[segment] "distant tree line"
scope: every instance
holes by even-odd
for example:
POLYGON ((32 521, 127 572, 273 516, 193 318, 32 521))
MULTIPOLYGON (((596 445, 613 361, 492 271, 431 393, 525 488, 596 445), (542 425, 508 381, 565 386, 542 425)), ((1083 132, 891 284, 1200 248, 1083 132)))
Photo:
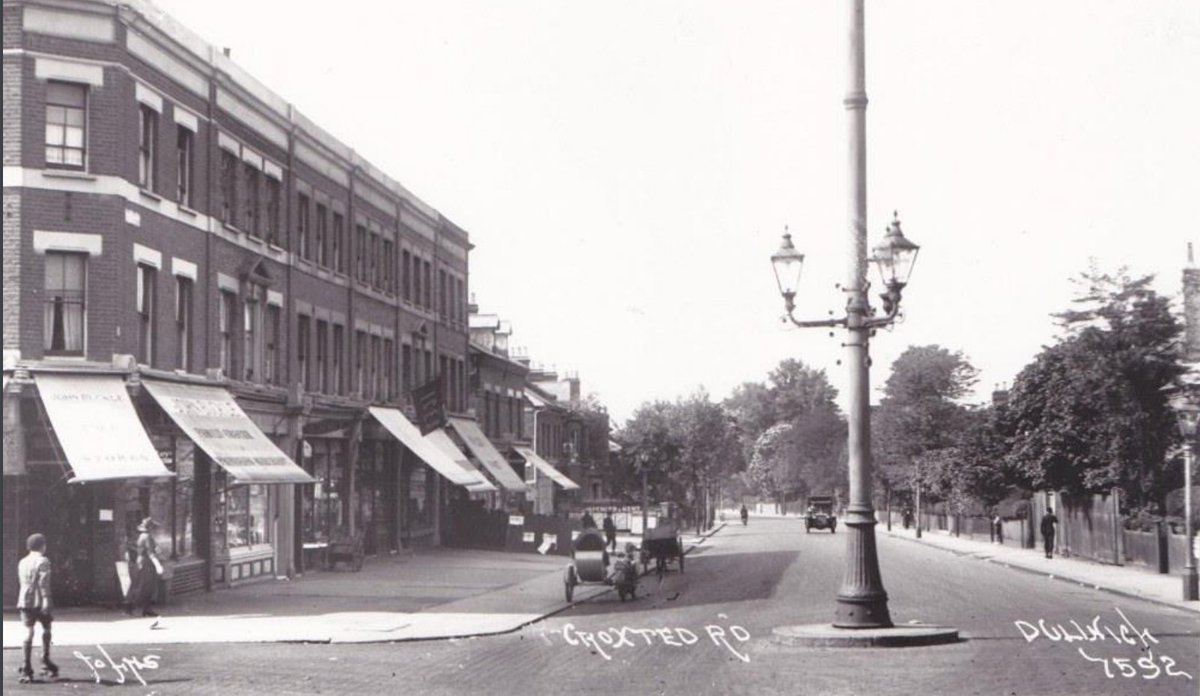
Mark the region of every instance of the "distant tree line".
MULTIPOLYGON (((1180 438, 1167 395, 1183 375, 1182 324, 1172 313, 1170 300, 1151 289, 1152 276, 1130 277, 1124 269, 1110 275, 1092 269, 1079 277, 1081 291, 1069 310, 1053 315, 1061 332, 1021 370, 1010 389, 998 391, 990 404, 968 404, 979 374, 962 353, 937 345, 911 346, 893 362, 879 404, 871 409, 875 491, 884 500, 910 500, 919 488, 926 500, 943 502, 958 513, 988 513, 1006 499, 1019 499, 1038 489, 1077 494, 1104 493, 1119 488, 1127 512, 1173 512, 1168 493, 1182 485, 1180 438)), ((823 371, 789 358, 772 370, 764 382, 743 382, 722 402, 713 402, 703 389, 685 399, 644 403, 616 435, 624 450, 614 460, 613 482, 632 499, 640 499, 641 469, 646 466, 654 500, 673 500, 699 508, 711 502, 714 490, 777 502, 799 500, 816 493, 843 497, 846 490, 846 420, 835 402, 837 394, 823 371)))

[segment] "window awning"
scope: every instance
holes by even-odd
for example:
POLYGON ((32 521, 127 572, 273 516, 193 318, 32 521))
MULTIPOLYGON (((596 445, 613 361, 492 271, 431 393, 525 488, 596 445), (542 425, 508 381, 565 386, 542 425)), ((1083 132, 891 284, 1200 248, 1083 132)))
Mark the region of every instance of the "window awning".
POLYGON ((495 490, 472 468, 465 468, 453 457, 449 456, 429 438, 421 435, 420 431, 396 408, 370 407, 369 411, 378 422, 411 451, 441 475, 453 483, 464 486, 473 491, 480 484, 487 485, 489 490, 495 490))
POLYGON ((535 453, 530 447, 514 447, 518 453, 544 474, 549 477, 557 484, 566 490, 575 490, 581 487, 559 471, 548 462, 535 453))
POLYGON ((163 409, 190 439, 240 484, 315 483, 314 479, 296 464, 257 427, 225 388, 144 380, 143 385, 163 409))
POLYGON ((504 457, 488 439, 480 429, 475 421, 458 417, 450 417, 449 422, 475 456, 502 487, 513 492, 526 492, 526 484, 515 472, 504 457))
POLYGON ((175 476, 165 466, 142 426, 126 390, 124 377, 120 375, 34 374, 42 402, 72 472, 70 483, 129 478, 150 478, 175 476))

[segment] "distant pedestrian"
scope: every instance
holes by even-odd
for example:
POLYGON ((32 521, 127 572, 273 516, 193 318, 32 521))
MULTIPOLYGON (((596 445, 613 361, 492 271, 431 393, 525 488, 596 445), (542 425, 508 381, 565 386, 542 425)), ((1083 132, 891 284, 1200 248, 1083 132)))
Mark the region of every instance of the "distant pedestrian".
POLYGON ((611 548, 614 553, 617 549, 617 531, 615 523, 611 515, 611 511, 608 511, 602 523, 604 533, 606 538, 607 546, 611 548))
POLYGON ((994 541, 1001 544, 1003 543, 1002 530, 1002 519, 998 512, 993 515, 992 522, 994 533, 994 541))
POLYGON ((904 529, 909 529, 912 524, 913 520, 913 513, 912 509, 906 506, 903 510, 902 515, 904 529))
POLYGON ((44 534, 36 533, 28 537, 26 545, 29 552, 18 564, 19 588, 17 604, 26 633, 23 643, 23 665, 20 670, 20 683, 30 683, 33 677, 31 658, 33 639, 36 624, 42 624, 42 670, 52 678, 57 676, 58 668, 50 659, 52 617, 51 582, 51 561, 45 556, 46 540, 44 534))
POLYGON ((157 552, 157 546, 151 532, 159 525, 151 518, 147 517, 136 527, 139 534, 136 543, 136 566, 131 565, 130 569, 132 580, 126 602, 125 614, 150 617, 158 615, 150 608, 157 593, 158 581, 162 571, 162 565, 157 552))
POLYGON ((583 529, 595 529, 597 526, 596 522, 590 512, 585 510, 581 518, 581 525, 583 529))
POLYGON ((1048 508, 1046 512, 1041 519, 1040 530, 1043 536, 1045 554, 1046 558, 1052 558, 1054 546, 1054 541, 1058 520, 1052 509, 1048 508))
POLYGON ((741 519, 744 526, 748 523, 748 510, 744 503, 741 507, 740 512, 741 519))

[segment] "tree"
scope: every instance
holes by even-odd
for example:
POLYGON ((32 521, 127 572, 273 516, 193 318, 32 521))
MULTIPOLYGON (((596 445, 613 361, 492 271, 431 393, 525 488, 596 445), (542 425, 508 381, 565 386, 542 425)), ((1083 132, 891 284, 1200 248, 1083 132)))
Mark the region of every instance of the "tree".
POLYGON ((1011 396, 1007 427, 1012 433, 1010 461, 1032 487, 1057 489, 1079 494, 1101 492, 1120 486, 1133 507, 1141 508, 1153 502, 1161 505, 1169 483, 1166 472, 1167 453, 1178 438, 1164 391, 1182 375, 1176 343, 1182 328, 1170 310, 1170 302, 1150 288, 1153 276, 1131 278, 1123 268, 1115 274, 1103 274, 1093 269, 1080 276, 1085 289, 1075 301, 1077 308, 1055 315, 1065 333, 1058 343, 1046 348, 1017 377, 1011 396))
POLYGON ((1019 478, 1013 471, 1007 458, 1008 444, 1003 422, 1006 405, 1002 403, 974 411, 969 415, 973 422, 968 426, 957 463, 957 475, 965 494, 977 500, 989 509, 995 506, 1007 497, 1013 485, 1019 482, 1019 478))
MULTIPOLYGON (((909 346, 894 362, 884 390, 884 397, 873 413, 875 472, 886 491, 911 489, 914 483, 925 481, 926 474, 919 469, 928 462, 945 462, 947 452, 957 453, 973 423, 970 410, 958 402, 968 394, 977 377, 977 371, 962 354, 937 345, 909 346), (929 453, 940 452, 935 458, 929 453), (914 466, 918 469, 915 474, 911 471, 914 466)), ((933 493, 961 489, 961 483, 939 478, 936 472, 929 472, 930 481, 943 483, 934 487, 933 493)))
POLYGON ((664 472, 677 462, 682 444, 671 430, 670 423, 672 404, 664 401, 644 402, 628 420, 616 438, 623 448, 623 456, 632 475, 621 482, 623 492, 638 500, 641 496, 641 468, 645 467, 653 474, 649 482, 656 487, 664 472))
POLYGON ((733 420, 720 404, 712 402, 707 392, 702 388, 688 398, 675 403, 667 422, 680 443, 680 464, 673 479, 677 482, 691 483, 686 497, 693 511, 703 513, 696 516, 697 524, 707 526, 709 504, 715 482, 741 469, 741 448, 733 420))
POLYGON ((838 392, 829 382, 824 370, 809 367, 799 360, 789 358, 782 361, 768 376, 771 386, 769 390, 773 403, 773 412, 777 422, 789 422, 814 411, 834 403, 838 392))
POLYGON ((756 494, 778 503, 784 501, 788 493, 794 490, 796 486, 795 466, 796 460, 792 424, 780 423, 769 428, 757 438, 753 446, 753 453, 746 472, 756 494))
POLYGON ((739 386, 725 402, 726 408, 736 421, 740 433, 744 460, 753 463, 757 453, 759 464, 758 482, 767 482, 763 467, 773 468, 770 479, 782 487, 772 493, 760 492, 780 501, 814 490, 827 491, 845 486, 845 448, 846 426, 835 402, 837 391, 830 383, 824 371, 812 368, 795 359, 784 359, 768 376, 768 384, 747 382, 739 386), (772 455, 765 458, 760 449, 761 443, 768 443, 772 455), (784 424, 790 427, 775 430, 784 424))

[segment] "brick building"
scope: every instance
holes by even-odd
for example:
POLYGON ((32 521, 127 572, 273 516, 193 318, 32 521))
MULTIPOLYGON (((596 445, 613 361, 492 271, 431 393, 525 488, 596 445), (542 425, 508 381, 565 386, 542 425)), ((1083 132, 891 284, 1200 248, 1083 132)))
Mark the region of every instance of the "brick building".
MULTIPOLYGON (((162 523, 157 539, 174 572, 170 592, 197 590, 299 572, 320 563, 322 550, 338 534, 360 538, 367 554, 384 554, 411 544, 438 544, 452 503, 488 486, 485 477, 411 426, 410 390, 438 378, 451 416, 468 417, 468 234, 212 48, 145 0, 29 0, 3 4, 4 132, 3 136, 4 564, 14 563, 29 532, 44 531, 50 538, 58 597, 65 602, 102 602, 119 596, 116 565, 137 520, 148 515, 162 523), (119 432, 128 437, 115 448, 105 434, 119 432)), ((5 603, 16 594, 6 573, 5 603)))
POLYGON ((527 392, 530 367, 527 358, 510 356, 511 326, 496 315, 478 313, 476 304, 471 303, 470 308, 470 386, 476 415, 486 434, 506 456, 512 468, 523 472, 527 491, 524 512, 546 515, 556 512, 556 491, 576 491, 580 486, 560 471, 561 444, 554 437, 561 435, 560 423, 567 414, 565 409, 555 407, 557 412, 537 420, 526 416, 527 392))

